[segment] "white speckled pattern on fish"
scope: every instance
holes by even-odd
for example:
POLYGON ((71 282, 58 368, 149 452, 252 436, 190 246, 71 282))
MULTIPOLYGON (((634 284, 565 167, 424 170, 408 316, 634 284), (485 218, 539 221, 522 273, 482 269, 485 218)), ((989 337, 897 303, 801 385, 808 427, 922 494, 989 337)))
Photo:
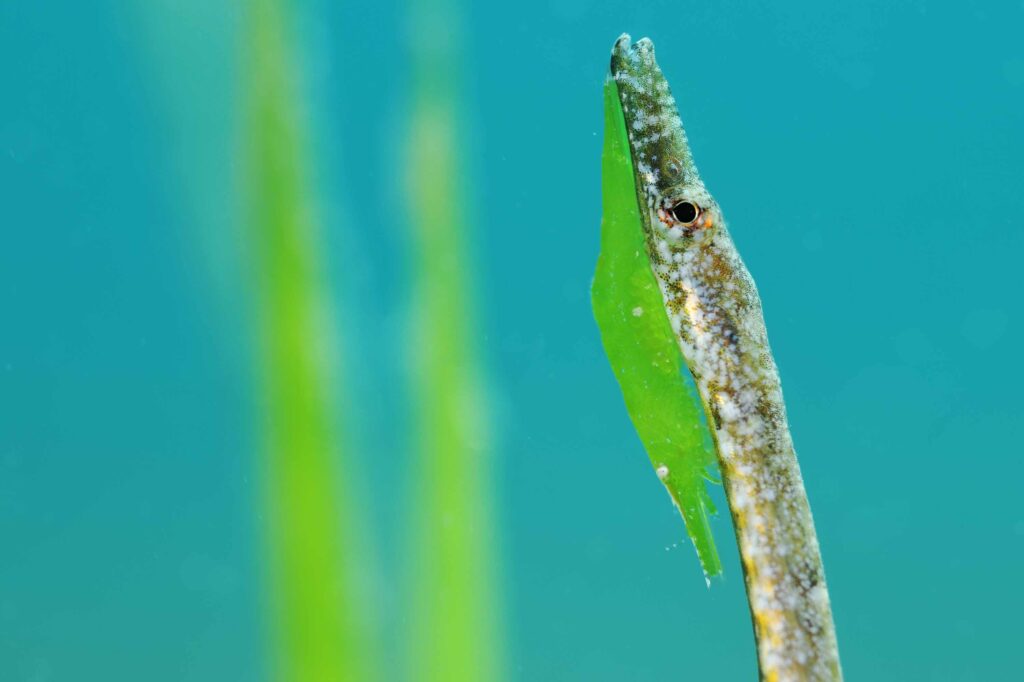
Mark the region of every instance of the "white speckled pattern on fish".
POLYGON ((779 378, 768 343, 758 292, 731 239, 719 209, 698 175, 669 86, 656 63, 652 43, 645 38, 631 46, 629 35, 623 35, 614 46, 610 71, 618 86, 636 175, 637 190, 650 261, 683 355, 696 381, 715 436, 723 479, 739 546, 756 637, 762 680, 841 680, 834 626, 815 530, 787 422, 779 378))

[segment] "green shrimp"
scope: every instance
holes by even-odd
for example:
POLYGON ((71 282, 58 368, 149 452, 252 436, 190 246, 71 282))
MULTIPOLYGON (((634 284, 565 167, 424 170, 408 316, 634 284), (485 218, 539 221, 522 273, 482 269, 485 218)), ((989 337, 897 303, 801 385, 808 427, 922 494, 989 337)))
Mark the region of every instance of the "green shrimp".
POLYGON ((708 428, 734 523, 758 649, 759 667, 763 681, 842 679, 831 609, 814 525, 789 430, 778 373, 768 343, 759 296, 752 279, 733 245, 719 207, 699 176, 670 89, 655 60, 652 42, 623 35, 614 45, 606 91, 606 133, 604 157, 602 247, 591 296, 602 339, 632 419, 661 480, 680 509, 707 575, 721 571, 705 512, 710 507, 702 478, 713 465, 696 432, 708 428))

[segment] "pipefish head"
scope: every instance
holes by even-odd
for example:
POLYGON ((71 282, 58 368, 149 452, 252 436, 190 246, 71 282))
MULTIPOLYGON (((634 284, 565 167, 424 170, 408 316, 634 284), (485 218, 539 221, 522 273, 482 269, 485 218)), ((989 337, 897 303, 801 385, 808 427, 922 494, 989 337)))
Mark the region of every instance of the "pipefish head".
POLYGON ((705 188, 694 163, 688 142, 680 120, 676 103, 666 80, 656 62, 653 43, 645 37, 633 44, 628 34, 623 34, 614 45, 611 58, 611 76, 616 83, 626 125, 641 208, 647 208, 644 224, 647 238, 665 239, 672 244, 684 246, 710 238, 714 228, 722 222, 717 204, 705 188))

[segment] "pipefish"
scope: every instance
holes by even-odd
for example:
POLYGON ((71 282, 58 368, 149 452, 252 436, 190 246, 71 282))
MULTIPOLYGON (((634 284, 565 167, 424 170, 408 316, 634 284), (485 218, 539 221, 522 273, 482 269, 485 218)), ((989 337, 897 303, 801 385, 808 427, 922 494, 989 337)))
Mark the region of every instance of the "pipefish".
POLYGON ((682 514, 707 576, 722 571, 706 517, 711 505, 703 482, 717 459, 738 543, 763 681, 842 679, 830 602, 816 533, 790 433, 778 372, 769 345, 758 291, 730 236, 720 209, 698 173, 671 91, 655 59, 653 44, 646 38, 635 43, 625 34, 614 45, 605 96, 606 130, 603 170, 602 244, 591 297, 604 345, 632 419, 658 475, 682 514), (710 436, 713 459, 709 457, 704 427, 710 436))

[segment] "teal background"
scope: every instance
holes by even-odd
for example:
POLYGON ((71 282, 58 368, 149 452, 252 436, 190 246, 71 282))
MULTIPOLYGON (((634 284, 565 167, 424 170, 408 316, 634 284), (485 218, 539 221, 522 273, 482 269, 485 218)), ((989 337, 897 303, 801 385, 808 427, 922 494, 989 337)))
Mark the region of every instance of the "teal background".
MULTIPOLYGON (((495 430, 510 680, 754 679, 753 643, 728 520, 715 525, 727 576, 708 591, 683 530, 632 429, 599 342, 587 299, 600 221, 601 88, 611 43, 622 31, 654 39, 705 179, 726 213, 735 241, 757 280, 825 557, 845 672, 850 680, 993 680, 1019 677, 1024 542, 1020 337, 1024 132, 1024 4, 1013 2, 718 3, 553 1, 464 4, 461 24, 439 33, 460 45, 464 156, 471 170, 474 270, 495 430)), ((254 454, 258 418, 249 278, 238 197, 240 8, 231 2, 3 2, 0 17, 0 680, 259 680, 267 678, 254 454)), ((405 620, 393 587, 408 573, 400 531, 409 510, 375 452, 402 460, 408 445, 408 236, 401 209, 401 131, 408 113, 409 40, 432 39, 438 27, 412 25, 403 2, 345 3, 299 2, 294 24, 330 281, 345 309, 338 330, 350 379, 348 412, 372 516, 381 641, 392 648, 405 620)))

